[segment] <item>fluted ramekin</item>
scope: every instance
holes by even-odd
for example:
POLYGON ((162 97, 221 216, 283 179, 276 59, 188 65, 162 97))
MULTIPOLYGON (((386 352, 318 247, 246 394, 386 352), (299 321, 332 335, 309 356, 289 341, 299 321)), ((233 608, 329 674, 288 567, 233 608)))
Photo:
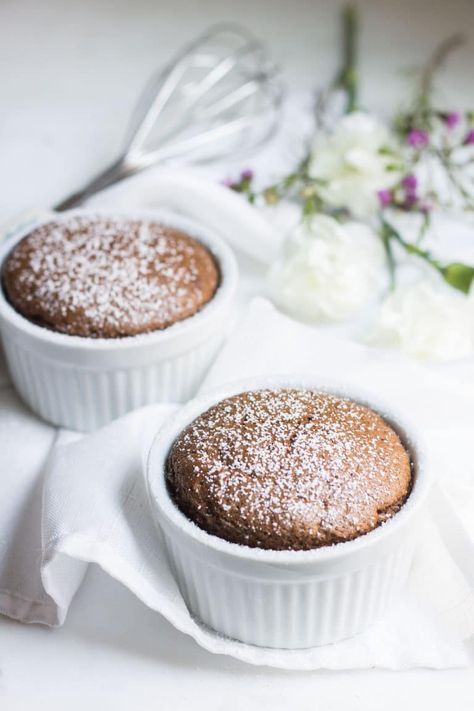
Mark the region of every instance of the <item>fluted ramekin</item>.
POLYGON ((388 609, 406 581, 416 545, 419 514, 428 486, 423 448, 413 427, 400 415, 376 398, 345 385, 329 384, 314 378, 283 377, 243 381, 192 401, 183 408, 159 431, 150 450, 146 470, 147 490, 155 519, 163 534, 171 566, 186 604, 193 615, 218 633, 245 643, 264 647, 294 649, 323 645, 347 638, 367 629, 388 609), (413 462, 414 480, 410 496, 400 511, 389 521, 370 532, 351 541, 308 551, 275 551, 258 549, 231 543, 205 532, 182 514, 169 496, 165 479, 165 465, 171 446, 178 435, 194 418, 225 397, 251 389, 286 386, 310 388, 351 398, 376 410, 395 428, 409 452, 413 462))
MULTIPOLYGON (((207 228, 169 212, 132 211, 111 216, 155 221, 185 231, 208 247, 219 264, 221 281, 215 296, 196 314, 163 330, 127 338, 97 339, 70 336, 38 326, 21 315, 8 303, 2 288, 0 292, 0 330, 7 362, 14 386, 25 403, 39 416, 56 425, 75 430, 88 431, 99 427, 135 408, 160 401, 182 402, 192 397, 219 348, 225 334, 232 308, 237 282, 237 266, 232 252, 222 240, 207 228)), ((66 221, 74 215, 112 215, 111 211, 76 210, 60 215, 51 214, 48 218, 30 225, 6 241, 0 252, 1 265, 15 244, 38 225, 51 220, 66 221)))

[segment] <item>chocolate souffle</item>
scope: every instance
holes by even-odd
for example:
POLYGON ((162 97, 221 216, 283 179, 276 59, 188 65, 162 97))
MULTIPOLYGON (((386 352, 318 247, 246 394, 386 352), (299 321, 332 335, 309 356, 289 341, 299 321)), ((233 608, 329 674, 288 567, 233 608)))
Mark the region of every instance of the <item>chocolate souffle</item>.
POLYGON ((307 550, 351 540, 374 529, 397 513, 409 495, 412 475, 410 458, 398 435, 379 414, 351 400, 305 389, 285 389, 245 392, 219 402, 188 425, 175 441, 168 456, 166 477, 169 491, 178 508, 191 520, 207 532, 231 542, 262 549, 283 550, 307 550))
POLYGON ((94 338, 108 338, 127 337, 164 329, 195 314, 212 299, 219 284, 219 269, 213 256, 203 244, 179 230, 143 220, 114 219, 102 217, 73 216, 68 221, 52 221, 33 230, 15 246, 6 261, 3 270, 3 287, 10 304, 22 315, 36 324, 55 331, 74 336, 94 338))

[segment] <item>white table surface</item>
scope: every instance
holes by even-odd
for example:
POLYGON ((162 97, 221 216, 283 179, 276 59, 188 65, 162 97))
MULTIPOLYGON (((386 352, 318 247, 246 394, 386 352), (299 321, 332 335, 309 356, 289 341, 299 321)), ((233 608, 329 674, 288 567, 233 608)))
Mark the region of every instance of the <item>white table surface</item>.
MULTIPOLYGON (((244 22, 266 40, 287 70, 288 83, 302 89, 325 81, 335 68, 337 40, 337 3, 325 0, 200 0, 76 0, 0 0, 0 223, 21 210, 51 204, 112 158, 120 143, 130 109, 148 74, 177 46, 211 23, 228 18, 244 22)), ((53 631, 0 618, 0 711, 39 709, 102 709, 203 709, 207 711, 268 709, 334 710, 423 708, 465 711, 474 709, 474 641, 471 646, 473 663, 469 669, 440 672, 421 670, 394 673, 374 670, 357 672, 286 673, 246 666, 231 659, 210 655, 136 600, 133 595, 92 567, 72 606, 64 627, 53 631)), ((374 0, 360 3, 364 14, 362 66, 365 79, 363 97, 366 103, 381 109, 393 106, 406 89, 406 79, 398 70, 421 61, 439 40, 457 29, 474 31, 474 2, 457 0, 374 0)), ((474 105, 472 83, 473 43, 454 56, 443 76, 443 96, 450 107, 474 105)))

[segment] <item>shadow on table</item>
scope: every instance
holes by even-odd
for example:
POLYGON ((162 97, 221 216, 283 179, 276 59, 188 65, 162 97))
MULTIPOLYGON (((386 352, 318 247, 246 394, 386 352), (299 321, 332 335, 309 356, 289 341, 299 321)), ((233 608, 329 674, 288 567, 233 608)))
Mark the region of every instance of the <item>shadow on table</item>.
MULTIPOLYGON (((203 649, 190 637, 179 632, 161 615, 146 607, 128 590, 106 575, 95 566, 90 566, 85 583, 81 588, 73 603, 64 627, 59 633, 80 638, 91 645, 107 646, 152 660, 156 660, 162 666, 226 672, 261 675, 264 668, 249 665, 224 655, 214 655, 203 649)), ((285 673, 295 675, 308 673, 306 672, 284 672, 266 667, 264 672, 271 675, 285 673)))

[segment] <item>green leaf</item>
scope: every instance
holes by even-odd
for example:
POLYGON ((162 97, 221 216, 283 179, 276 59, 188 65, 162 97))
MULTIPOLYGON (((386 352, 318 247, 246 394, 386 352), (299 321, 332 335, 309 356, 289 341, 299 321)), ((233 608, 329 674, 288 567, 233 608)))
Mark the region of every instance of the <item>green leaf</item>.
POLYGON ((462 292, 467 294, 469 291, 474 278, 474 267, 461 263, 456 262, 444 266, 441 270, 442 275, 448 284, 462 292))

